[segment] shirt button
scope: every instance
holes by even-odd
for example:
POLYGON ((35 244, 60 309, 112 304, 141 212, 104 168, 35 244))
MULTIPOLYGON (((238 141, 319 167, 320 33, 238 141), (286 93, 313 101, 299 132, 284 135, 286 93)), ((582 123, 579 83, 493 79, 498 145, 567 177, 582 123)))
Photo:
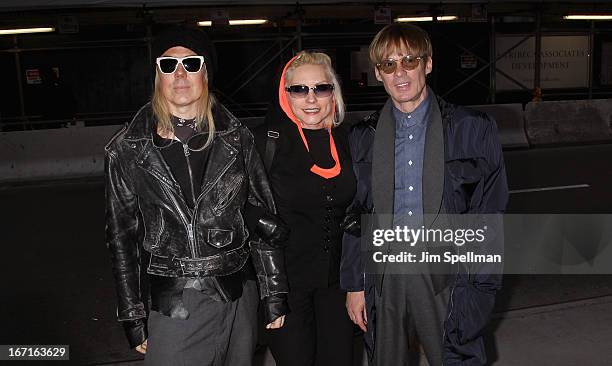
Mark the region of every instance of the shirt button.
POLYGON ((413 212, 411 211, 409 211, 408 215, 409 213, 409 216, 412 216, 413 212))
POLYGON ((411 115, 408 115, 407 118, 410 119, 411 119, 411 115))
POLYGON ((413 189, 413 186, 409 186, 409 190, 412 191, 413 191, 414 187, 413 189))
POLYGON ((411 159, 408 164, 411 166, 413 165, 413 163, 411 159))
POLYGON ((413 134, 409 135, 409 139, 413 140, 411 139, 413 139, 413 135, 411 135, 413 134))

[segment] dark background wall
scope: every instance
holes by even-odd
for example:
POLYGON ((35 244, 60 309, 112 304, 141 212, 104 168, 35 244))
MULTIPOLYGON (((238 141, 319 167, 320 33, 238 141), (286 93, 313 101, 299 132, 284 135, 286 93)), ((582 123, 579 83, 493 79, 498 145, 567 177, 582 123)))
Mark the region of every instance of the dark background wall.
MULTIPOLYGON (((152 65, 149 60, 148 45, 152 35, 169 23, 195 24, 195 20, 208 18, 214 8, 202 6, 152 9, 63 9, 27 10, 16 12, 0 12, 0 29, 35 23, 57 25, 61 15, 70 14, 79 24, 78 33, 63 34, 59 28, 55 33, 12 36, 0 36, 0 78, 4 87, 0 90, 0 123, 4 130, 60 126, 70 119, 85 120, 87 125, 121 123, 150 98, 152 65), (26 82, 25 72, 30 69, 38 69, 42 83, 31 85, 26 82), (38 125, 36 121, 60 120, 64 122, 38 125), (23 112, 21 108, 19 83, 22 87, 23 112)), ((319 49, 330 55, 340 76, 349 110, 374 110, 383 103, 386 96, 381 86, 367 86, 366 80, 351 80, 351 53, 368 46, 375 33, 384 26, 373 23, 374 5, 354 4, 332 4, 305 6, 257 6, 229 7, 230 18, 263 17, 271 20, 267 25, 255 26, 204 28, 216 43, 220 67, 214 86, 221 101, 239 116, 262 116, 273 92, 280 68, 298 49, 319 49)), ((485 70, 459 88, 452 89, 485 65, 491 56, 491 39, 495 35, 517 35, 536 34, 593 35, 592 88, 544 90, 543 100, 609 98, 612 94, 612 86, 600 84, 602 43, 612 41, 612 22, 569 22, 561 20, 561 15, 570 11, 570 4, 564 9, 550 5, 502 3, 490 4, 488 16, 484 22, 473 22, 467 10, 471 4, 459 4, 455 10, 441 3, 438 8, 428 4, 414 5, 390 4, 394 17, 406 13, 456 13, 462 17, 456 22, 418 23, 432 36, 434 47, 434 70, 429 81, 436 91, 450 101, 463 104, 526 103, 532 99, 532 90, 491 93, 490 72, 485 70), (467 49, 479 58, 477 69, 461 69, 460 57, 467 49)), ((597 4, 596 9, 612 8, 612 4, 597 4)))

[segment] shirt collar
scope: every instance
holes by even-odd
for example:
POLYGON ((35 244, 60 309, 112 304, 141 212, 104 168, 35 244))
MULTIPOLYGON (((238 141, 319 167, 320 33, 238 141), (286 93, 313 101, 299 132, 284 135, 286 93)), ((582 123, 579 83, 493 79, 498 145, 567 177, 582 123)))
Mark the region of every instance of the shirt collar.
POLYGON ((421 125, 425 124, 426 118, 425 118, 428 111, 431 98, 431 93, 428 89, 427 97, 418 105, 416 109, 411 112, 407 113, 400 111, 397 107, 393 106, 393 114, 395 118, 396 122, 396 129, 402 129, 415 126, 416 124, 421 125))

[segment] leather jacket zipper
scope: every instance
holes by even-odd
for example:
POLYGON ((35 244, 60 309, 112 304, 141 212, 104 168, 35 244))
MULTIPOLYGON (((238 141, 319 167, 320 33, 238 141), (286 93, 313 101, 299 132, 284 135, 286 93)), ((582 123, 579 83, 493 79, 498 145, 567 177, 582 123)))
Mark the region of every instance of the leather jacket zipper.
POLYGON ((194 203, 194 205, 196 201, 195 192, 193 181, 193 175, 190 162, 189 159, 190 153, 189 148, 187 144, 183 144, 183 148, 187 166, 190 180, 191 195, 194 203))
MULTIPOLYGON (((191 192, 192 199, 194 203, 194 211, 192 220, 196 215, 196 201, 194 185, 193 180, 193 174, 190 163, 189 159, 190 153, 189 148, 187 144, 183 144, 183 148, 187 166, 189 177, 191 192)), ((195 240, 193 228, 193 224, 188 222, 187 226, 189 239, 190 248, 192 256, 194 259, 197 257, 195 245, 195 240)))
POLYGON ((193 226, 190 222, 187 227, 188 231, 189 240, 191 252, 192 254, 192 258, 196 259, 196 253, 195 248, 194 237, 193 226))

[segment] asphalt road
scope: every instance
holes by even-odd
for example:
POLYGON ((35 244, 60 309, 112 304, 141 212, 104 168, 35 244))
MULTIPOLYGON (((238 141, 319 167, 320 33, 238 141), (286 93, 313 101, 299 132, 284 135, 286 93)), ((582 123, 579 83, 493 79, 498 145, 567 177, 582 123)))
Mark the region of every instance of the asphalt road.
MULTIPOLYGON (((122 330, 115 320, 115 297, 107 250, 104 243, 104 192, 101 180, 94 180, 20 186, 0 189, 0 201, 2 205, 2 244, 1 269, 4 280, 0 285, 2 296, 0 303, 0 344, 70 344, 71 364, 98 364, 139 359, 138 355, 128 349, 122 330)), ((612 155, 612 145, 589 146, 506 151, 505 156, 509 186, 512 192, 508 207, 508 213, 604 213, 612 211, 612 165, 609 160, 612 155)), ((599 297, 612 294, 612 276, 516 276, 507 276, 497 304, 497 312, 599 297)))

